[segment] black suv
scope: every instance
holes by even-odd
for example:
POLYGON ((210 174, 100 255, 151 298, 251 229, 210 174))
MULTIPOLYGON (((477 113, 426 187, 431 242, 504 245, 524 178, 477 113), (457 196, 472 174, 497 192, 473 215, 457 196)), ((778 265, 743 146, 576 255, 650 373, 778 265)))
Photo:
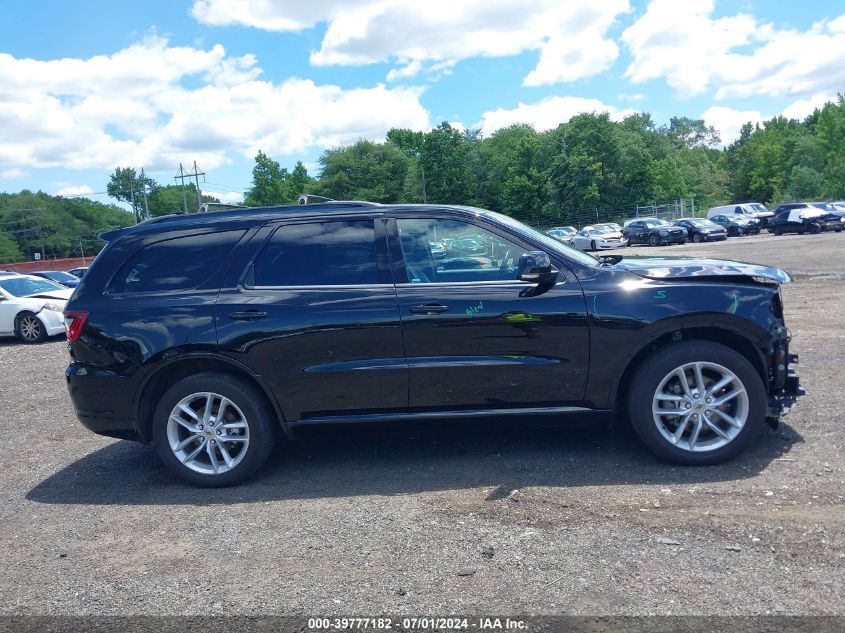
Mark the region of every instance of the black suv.
POLYGON ((655 246, 666 244, 684 244, 687 240, 687 230, 670 224, 665 221, 657 219, 635 220, 623 228, 621 232, 631 245, 640 243, 655 246))
POLYGON ((713 464, 732 457, 749 446, 766 418, 774 419, 799 386, 790 363, 779 285, 790 280, 782 270, 749 264, 695 259, 592 257, 497 213, 465 207, 338 202, 160 218, 103 235, 108 242, 66 307, 70 356, 67 380, 77 416, 86 427, 101 434, 153 443, 161 459, 180 476, 197 485, 218 486, 238 482, 263 464, 275 440, 302 425, 536 414, 575 415, 607 421, 614 412, 627 413, 641 439, 659 456, 685 464, 713 464), (432 255, 433 245, 472 238, 480 250, 467 267, 446 267, 432 255))

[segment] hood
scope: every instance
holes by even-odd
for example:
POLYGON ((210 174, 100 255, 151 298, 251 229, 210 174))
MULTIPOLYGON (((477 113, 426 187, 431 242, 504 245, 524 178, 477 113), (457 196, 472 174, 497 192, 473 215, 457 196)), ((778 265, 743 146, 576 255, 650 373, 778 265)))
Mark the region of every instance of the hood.
POLYGON ((619 239, 623 238, 623 234, 618 231, 608 232, 602 233, 596 237, 603 239, 606 238, 614 238, 619 239))
POLYGON ((27 297, 23 297, 26 299, 31 299, 35 300, 39 299, 67 301, 73 293, 73 289, 68 288, 66 289, 48 291, 27 297))
POLYGON ((787 273, 780 269, 750 263, 702 258, 664 257, 624 257, 615 265, 640 276, 653 279, 675 279, 688 278, 703 281, 737 281, 746 283, 755 281, 755 278, 777 283, 787 283, 791 280, 787 273))

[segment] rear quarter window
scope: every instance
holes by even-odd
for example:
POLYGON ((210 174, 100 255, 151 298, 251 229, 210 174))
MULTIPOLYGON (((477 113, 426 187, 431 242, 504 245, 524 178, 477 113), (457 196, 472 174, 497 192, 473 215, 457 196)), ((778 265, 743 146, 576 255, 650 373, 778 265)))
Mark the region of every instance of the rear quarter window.
POLYGON ((234 230, 199 234, 159 241, 144 247, 131 256, 113 277, 107 290, 111 293, 165 292, 194 289, 200 287, 216 273, 246 231, 234 230))

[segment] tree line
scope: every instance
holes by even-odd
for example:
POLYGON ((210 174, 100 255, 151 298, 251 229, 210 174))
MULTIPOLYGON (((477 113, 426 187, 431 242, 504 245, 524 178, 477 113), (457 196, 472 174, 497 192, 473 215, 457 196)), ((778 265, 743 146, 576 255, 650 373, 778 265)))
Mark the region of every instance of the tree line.
MULTIPOLYGON (((260 150, 255 158, 251 185, 244 193, 244 205, 255 206, 295 203, 302 193, 342 200, 367 200, 386 203, 433 203, 473 205, 495 210, 532 223, 572 223, 587 211, 618 212, 620 218, 634 206, 693 198, 698 209, 733 202, 755 201, 771 205, 782 201, 845 199, 845 98, 841 95, 801 121, 778 116, 759 124, 745 124, 738 139, 722 150, 718 132, 702 120, 673 116, 667 125, 657 125, 648 113, 636 113, 614 122, 607 113, 583 113, 551 130, 539 132, 528 125, 509 126, 485 137, 476 129, 459 129, 445 122, 426 133, 392 128, 382 143, 363 140, 321 154, 316 177, 311 176, 301 161, 289 170, 260 150)), ((110 226, 123 226, 144 218, 182 211, 195 212, 201 202, 220 202, 198 191, 194 184, 163 186, 129 168, 118 167, 111 175, 106 189, 113 198, 131 204, 132 212, 81 198, 69 199, 24 191, 17 194, 0 194, 0 262, 26 258, 43 249, 49 257, 72 256, 87 246, 97 247, 96 233, 110 226)))
POLYGON ((244 194, 248 205, 293 204, 301 192, 337 199, 416 203, 423 202, 473 205, 499 211, 522 220, 564 222, 591 210, 628 212, 633 206, 693 198, 699 208, 734 202, 756 201, 771 204, 794 200, 825 200, 845 198, 845 101, 842 96, 800 121, 778 116, 759 124, 745 124, 738 139, 722 150, 718 132, 703 121, 674 116, 667 125, 657 126, 648 113, 636 113, 614 122, 607 114, 583 113, 551 130, 539 133, 529 125, 514 125, 483 137, 478 130, 462 130, 445 123, 426 133, 392 128, 382 143, 363 140, 322 153, 317 178, 310 177, 301 162, 289 173, 261 151, 256 157, 252 187, 244 194))

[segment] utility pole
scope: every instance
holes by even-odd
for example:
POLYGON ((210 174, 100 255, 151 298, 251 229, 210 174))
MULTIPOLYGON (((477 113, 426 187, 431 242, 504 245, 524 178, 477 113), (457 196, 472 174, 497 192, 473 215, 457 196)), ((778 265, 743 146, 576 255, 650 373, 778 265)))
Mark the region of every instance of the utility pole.
POLYGON ((205 172, 199 172, 196 161, 194 161, 193 171, 184 171, 182 164, 180 162, 179 174, 173 177, 181 181, 183 192, 183 209, 185 213, 188 213, 187 206, 187 201, 184 182, 184 178, 189 178, 193 175, 195 179, 197 194, 197 211, 199 213, 202 203, 198 177, 201 175, 205 176, 205 172))
MULTIPOLYGON (((197 212, 200 212, 202 203, 201 194, 198 177, 200 174, 198 170, 196 161, 194 161, 194 172, 196 184, 197 194, 197 212)), ((204 171, 201 175, 205 175, 204 171)))
POLYGON ((127 175, 129 180, 129 184, 131 197, 131 203, 133 211, 133 215, 136 225, 138 222, 138 215, 135 200, 133 179, 134 171, 132 168, 127 168, 127 175))
POLYGON ((183 167, 180 161, 179 170, 179 174, 176 176, 174 176, 174 180, 181 179, 181 184, 183 196, 183 210, 187 215, 187 207, 186 194, 184 186, 184 179, 185 177, 183 167))
POLYGON ((150 217, 149 213, 147 193, 147 187, 145 177, 144 168, 142 165, 141 172, 141 178, 143 190, 144 208, 144 219, 148 219, 150 217))
POLYGON ((79 243, 81 255, 83 262, 83 266, 86 264, 84 251, 83 244, 81 241, 79 243))

